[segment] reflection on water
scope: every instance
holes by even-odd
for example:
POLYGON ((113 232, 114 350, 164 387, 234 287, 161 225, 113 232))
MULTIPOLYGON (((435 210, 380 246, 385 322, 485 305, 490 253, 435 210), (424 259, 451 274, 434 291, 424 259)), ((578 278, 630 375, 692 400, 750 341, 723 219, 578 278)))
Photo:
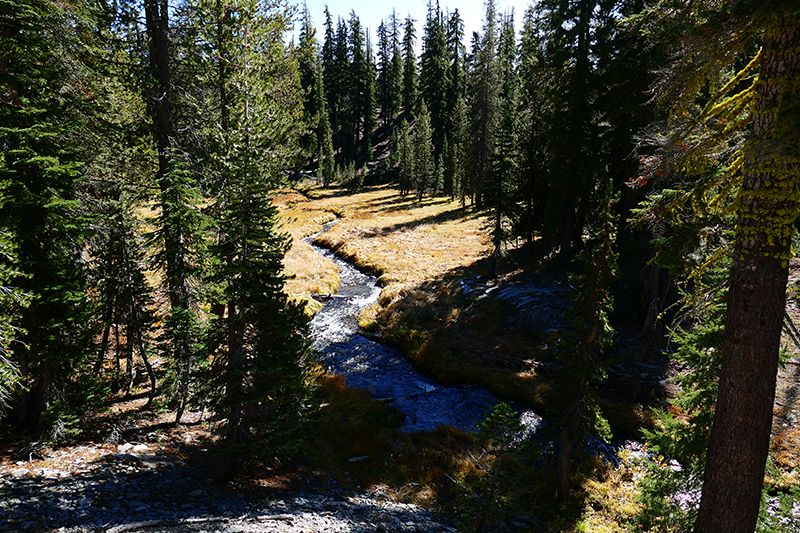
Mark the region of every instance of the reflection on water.
MULTIPOLYGON (((339 269, 340 284, 338 292, 311 321, 310 330, 313 341, 312 348, 316 351, 321 362, 332 372, 344 375, 349 385, 369 390, 374 396, 396 407, 406 415, 404 431, 435 430, 437 426, 444 424, 471 432, 500 400, 485 388, 477 386, 442 386, 432 378, 418 371, 399 349, 368 339, 359 333, 358 316, 361 310, 377 302, 381 290, 376 284, 376 278, 358 271, 355 267, 335 256, 331 251, 314 246, 315 250, 335 263, 339 269)), ((521 415, 522 423, 532 430, 540 424, 541 418, 529 410, 521 415)), ((327 231, 333 223, 328 223, 321 233, 327 231)), ((316 235, 305 239, 310 243, 316 235)))

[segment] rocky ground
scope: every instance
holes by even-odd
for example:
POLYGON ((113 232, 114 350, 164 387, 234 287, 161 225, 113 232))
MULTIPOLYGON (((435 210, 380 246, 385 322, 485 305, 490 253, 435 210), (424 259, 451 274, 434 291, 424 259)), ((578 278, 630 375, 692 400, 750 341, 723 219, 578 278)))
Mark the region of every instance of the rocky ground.
POLYGON ((215 457, 206 449, 214 427, 198 412, 185 413, 181 426, 174 426, 170 415, 141 411, 145 398, 120 399, 109 412, 93 420, 96 439, 63 446, 59 448, 6 442, 0 452, 0 532, 82 533, 135 531, 148 533, 221 532, 233 533, 270 532, 294 533, 337 532, 456 532, 448 519, 414 505, 396 502, 386 488, 374 487, 367 491, 351 490, 321 473, 308 471, 300 467, 280 471, 264 467, 246 473, 237 482, 225 485, 213 485, 209 473, 215 457))
POLYGON ((135 531, 155 533, 214 532, 280 532, 285 533, 332 532, 456 532, 448 521, 414 505, 399 503, 379 489, 359 493, 346 490, 338 483, 315 476, 307 479, 276 475, 267 483, 246 482, 223 487, 212 484, 202 463, 184 461, 179 457, 157 453, 157 446, 144 443, 126 443, 116 446, 90 444, 50 451, 42 457, 4 463, 0 469, 0 531, 63 532, 112 532, 135 531))

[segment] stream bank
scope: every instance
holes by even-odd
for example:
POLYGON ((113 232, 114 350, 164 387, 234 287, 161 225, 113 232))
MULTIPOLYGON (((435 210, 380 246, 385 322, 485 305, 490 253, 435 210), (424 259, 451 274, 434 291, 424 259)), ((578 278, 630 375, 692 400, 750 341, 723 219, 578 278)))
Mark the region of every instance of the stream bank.
MULTIPOLYGON (((322 231, 305 239, 317 252, 332 261, 339 269, 340 285, 338 291, 313 318, 310 325, 310 332, 313 343, 312 347, 320 361, 331 372, 345 376, 348 385, 368 390, 374 397, 401 411, 406 417, 401 429, 406 432, 433 431, 440 425, 448 425, 467 432, 474 431, 490 412, 501 400, 484 387, 471 385, 445 386, 418 370, 400 350, 364 336, 358 328, 358 318, 361 311, 377 302, 381 292, 375 277, 361 272, 352 265, 338 257, 331 251, 312 244, 314 238, 329 230, 335 221, 325 225, 322 231)), ((515 406, 521 413, 520 418, 528 433, 534 433, 542 418, 532 411, 515 406)))

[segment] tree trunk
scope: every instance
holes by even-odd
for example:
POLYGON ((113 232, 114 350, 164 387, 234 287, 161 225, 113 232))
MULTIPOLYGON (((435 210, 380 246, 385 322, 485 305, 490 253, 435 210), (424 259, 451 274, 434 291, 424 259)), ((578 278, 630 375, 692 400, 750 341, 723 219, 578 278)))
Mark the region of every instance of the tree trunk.
POLYGON ((777 15, 764 36, 761 67, 753 113, 753 142, 746 154, 743 185, 739 194, 740 205, 724 335, 719 390, 700 507, 695 529, 696 533, 752 533, 756 527, 770 436, 778 360, 793 223, 797 210, 796 187, 800 173, 797 156, 796 124, 782 114, 797 99, 800 77, 800 15, 777 15))
MULTIPOLYGON (((184 227, 176 213, 176 205, 180 200, 174 186, 174 181, 170 175, 170 167, 174 156, 171 152, 174 134, 174 128, 171 107, 171 78, 169 46, 169 0, 145 0, 144 5, 149 48, 149 62, 152 74, 153 86, 149 101, 153 118, 158 151, 158 169, 156 178, 161 194, 160 205, 162 212, 166 274, 171 309, 174 316, 176 310, 185 311, 180 313, 181 328, 185 328, 186 314, 190 311, 189 292, 185 264, 186 250, 184 242, 184 227)), ((173 336, 173 357, 178 363, 176 394, 177 407, 175 423, 179 424, 184 411, 189 389, 188 376, 191 365, 190 342, 185 331, 181 331, 178 336, 173 336)))

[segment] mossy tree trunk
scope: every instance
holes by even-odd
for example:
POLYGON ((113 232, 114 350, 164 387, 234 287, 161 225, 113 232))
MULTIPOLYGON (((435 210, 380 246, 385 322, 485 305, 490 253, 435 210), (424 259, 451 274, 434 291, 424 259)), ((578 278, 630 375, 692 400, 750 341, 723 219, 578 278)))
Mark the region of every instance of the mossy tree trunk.
POLYGON ((796 117, 800 76, 800 14, 776 13, 764 37, 761 68, 753 111, 752 138, 746 150, 744 180, 738 198, 739 203, 735 251, 730 281, 718 397, 699 512, 695 528, 696 533, 716 532, 751 533, 755 528, 759 509, 772 422, 773 407, 791 242, 798 203, 797 187, 800 176, 796 117))

